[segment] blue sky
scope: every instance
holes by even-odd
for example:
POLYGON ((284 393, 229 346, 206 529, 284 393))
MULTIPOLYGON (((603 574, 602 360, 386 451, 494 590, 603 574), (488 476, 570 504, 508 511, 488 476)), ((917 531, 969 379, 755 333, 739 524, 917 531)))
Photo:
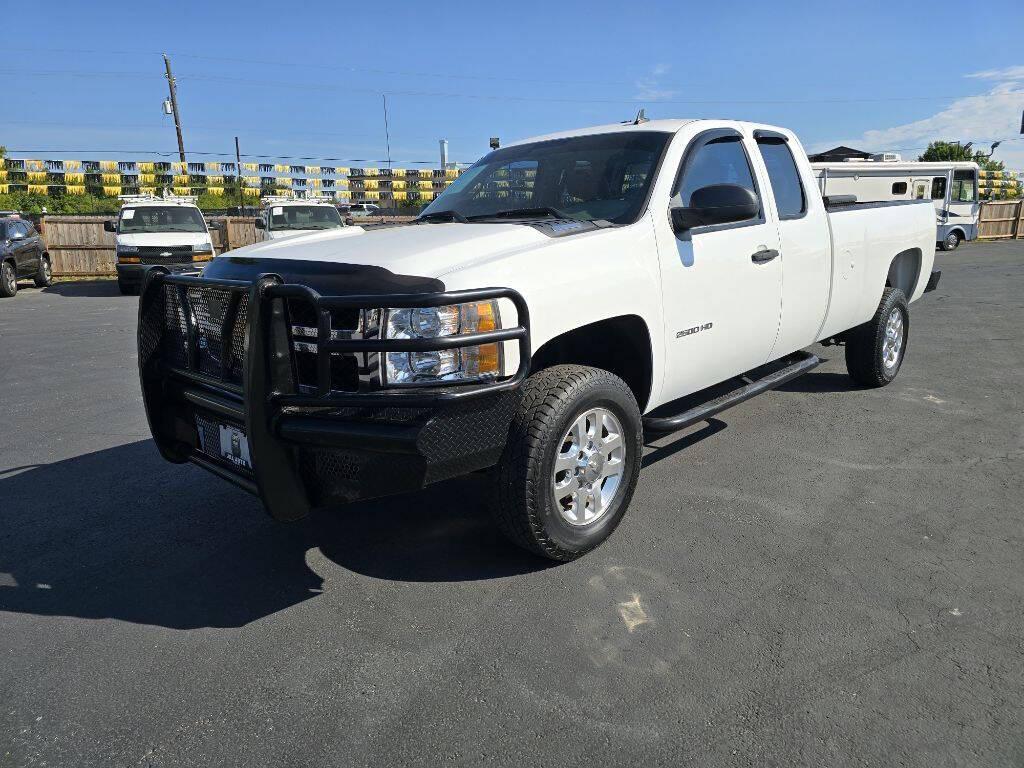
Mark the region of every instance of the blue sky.
MULTIPOLYGON (((728 117, 768 122, 794 128, 811 150, 842 143, 915 156, 930 138, 982 141, 1017 138, 1024 104, 1024 2, 995 2, 974 10, 965 2, 701 2, 484 2, 260 3, 89 3, 49 0, 43 13, 0 47, 0 77, 24 85, 28 104, 17 109, 9 96, 0 115, 0 141, 18 154, 49 157, 112 156, 127 150, 175 152, 174 124, 159 111, 166 89, 159 52, 170 53, 177 78, 187 151, 229 153, 238 134, 245 154, 334 158, 367 164, 386 157, 381 93, 388 97, 391 155, 396 163, 436 160, 438 138, 449 138, 452 160, 471 161, 486 152, 489 135, 509 139, 629 118, 643 105, 650 117, 728 117)), ((1024 140, 1005 142, 995 156, 1024 169, 1024 140)))

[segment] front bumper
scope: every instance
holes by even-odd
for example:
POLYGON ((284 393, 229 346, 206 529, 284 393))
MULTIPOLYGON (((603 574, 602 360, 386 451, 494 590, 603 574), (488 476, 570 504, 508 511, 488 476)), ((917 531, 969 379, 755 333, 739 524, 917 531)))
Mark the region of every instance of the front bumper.
MULTIPOLYGON (((138 264, 125 264, 118 262, 116 268, 118 281, 125 286, 141 286, 147 273, 156 265, 138 264)), ((165 271, 170 274, 199 273, 210 261, 174 264, 170 263, 159 265, 159 269, 165 271)))
POLYGON ((297 520, 314 508, 407 491, 498 463, 529 366, 529 319, 523 297, 509 289, 365 296, 321 296, 306 286, 282 284, 269 277, 250 282, 210 279, 152 271, 144 282, 139 311, 139 366, 145 410, 160 454, 175 463, 192 462, 259 496, 272 516, 280 520, 297 520), (494 382, 423 389, 383 390, 368 384, 357 391, 338 392, 332 385, 333 370, 341 356, 361 355, 360 365, 373 368, 375 356, 386 351, 450 348, 511 341, 519 343, 519 366, 514 375, 494 382), (373 311, 382 307, 438 306, 492 298, 510 299, 517 309, 518 326, 495 331, 436 339, 392 340, 342 333, 332 327, 332 313, 343 310, 373 311), (317 386, 299 387, 288 314, 292 299, 310 303, 317 313, 317 386), (250 466, 239 466, 220 455, 218 434, 224 427, 241 431, 247 440, 250 466))

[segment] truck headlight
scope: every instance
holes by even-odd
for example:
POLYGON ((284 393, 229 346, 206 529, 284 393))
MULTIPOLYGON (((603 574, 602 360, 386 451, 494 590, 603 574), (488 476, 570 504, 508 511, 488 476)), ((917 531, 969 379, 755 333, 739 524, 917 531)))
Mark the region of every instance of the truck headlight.
POLYGON ((139 246, 135 245, 117 245, 115 249, 117 260, 121 263, 129 264, 140 263, 140 258, 137 254, 139 253, 139 246))
MULTIPOLYGON (((419 352, 389 352, 385 354, 385 375, 387 385, 407 385, 483 379, 495 377, 500 373, 502 352, 501 342, 453 349, 419 352)), ((385 339, 425 339, 496 330, 500 328, 500 318, 496 301, 482 301, 438 307, 387 310, 385 326, 385 339)))
POLYGON ((197 262, 208 261, 213 258, 213 251, 212 242, 208 241, 205 243, 195 244, 192 246, 193 254, 192 262, 197 262))

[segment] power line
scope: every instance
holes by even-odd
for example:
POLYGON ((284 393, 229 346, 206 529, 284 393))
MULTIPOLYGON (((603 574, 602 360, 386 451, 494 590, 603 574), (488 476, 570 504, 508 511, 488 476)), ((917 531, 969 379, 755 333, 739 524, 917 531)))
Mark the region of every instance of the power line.
MULTIPOLYGON (((434 98, 462 98, 479 100, 577 104, 625 104, 648 105, 652 104, 705 106, 722 105, 796 105, 919 102, 954 100, 967 97, 962 95, 901 96, 879 97, 792 99, 640 99, 633 97, 610 99, 559 97, 532 95, 513 95, 501 93, 474 93, 384 89, 386 95, 434 98)), ((320 83, 310 83, 196 74, 188 74, 177 77, 178 81, 230 83, 250 87, 269 87, 318 92, 359 93, 378 95, 383 91, 378 88, 356 88, 320 83)), ((153 77, 152 73, 111 71, 67 70, 32 70, 0 69, 0 74, 26 76, 113 77, 153 77)))

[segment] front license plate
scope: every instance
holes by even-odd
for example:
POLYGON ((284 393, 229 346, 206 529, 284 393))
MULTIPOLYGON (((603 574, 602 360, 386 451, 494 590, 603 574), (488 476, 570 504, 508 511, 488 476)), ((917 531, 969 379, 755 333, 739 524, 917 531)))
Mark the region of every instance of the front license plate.
POLYGON ((244 433, 237 428, 220 424, 219 429, 220 453, 222 458, 240 468, 251 469, 251 463, 248 442, 244 433))

